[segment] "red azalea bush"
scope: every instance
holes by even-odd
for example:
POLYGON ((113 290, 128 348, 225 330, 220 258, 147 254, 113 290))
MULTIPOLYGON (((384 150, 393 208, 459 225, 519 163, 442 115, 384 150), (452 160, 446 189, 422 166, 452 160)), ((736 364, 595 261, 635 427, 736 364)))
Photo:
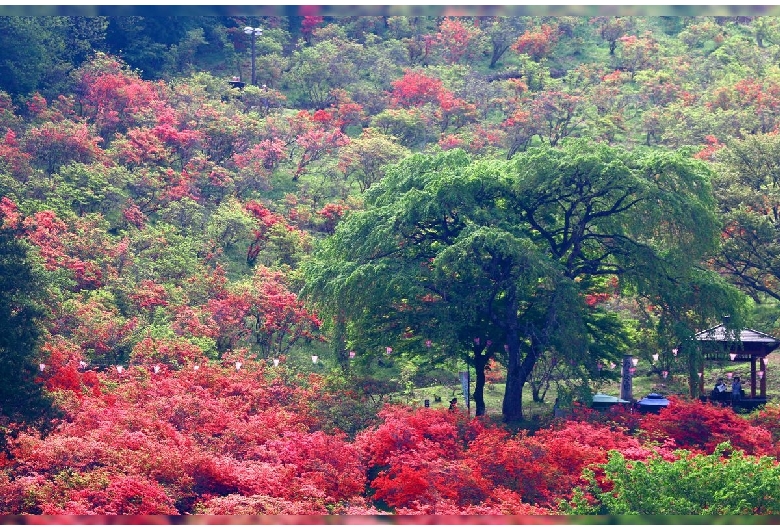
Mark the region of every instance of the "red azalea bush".
POLYGON ((764 408, 753 413, 749 420, 752 426, 764 428, 769 432, 775 445, 774 455, 777 457, 780 456, 780 405, 774 404, 767 404, 764 408))
POLYGON ((29 431, 8 442, 12 458, 0 478, 0 512, 10 514, 126 514, 231 513, 243 513, 261 506, 274 513, 322 513, 362 494, 365 486, 365 472, 358 449, 341 435, 312 431, 311 401, 321 390, 316 378, 303 381, 288 373, 289 384, 264 371, 264 364, 245 362, 240 370, 204 365, 199 369, 165 370, 155 373, 143 366, 133 366, 120 373, 113 371, 96 374, 104 391, 98 395, 86 394, 73 401, 73 389, 58 390, 67 418, 48 436, 29 431))
POLYGON ((500 513, 523 514, 555 509, 559 499, 568 497, 580 482, 583 469, 593 464, 606 462, 608 450, 615 449, 634 458, 649 458, 656 451, 643 446, 623 429, 580 422, 569 422, 540 431, 532 436, 524 432, 514 435, 501 428, 485 424, 480 420, 468 420, 460 414, 438 409, 424 409, 412 410, 400 407, 387 407, 380 414, 384 421, 382 426, 359 433, 355 443, 361 448, 370 476, 375 476, 370 485, 374 492, 374 498, 403 513, 500 513))
POLYGON ((480 476, 475 462, 469 458, 468 446, 485 428, 479 420, 470 420, 461 413, 438 409, 411 409, 399 406, 389 406, 379 412, 384 424, 359 433, 355 443, 364 455, 363 461, 369 468, 369 476, 375 476, 370 485, 375 491, 374 498, 396 508, 411 508, 418 503, 427 505, 447 499, 459 505, 477 504, 489 498, 492 484, 480 476))
MULTIPOLYGON (((192 513, 216 515, 283 514, 417 514, 526 515, 555 513, 560 500, 570 499, 586 468, 593 469, 604 490, 612 487, 594 464, 606 463, 610 449, 632 460, 646 460, 655 455, 674 460, 668 440, 674 437, 681 447, 707 452, 721 441, 730 440, 734 447, 762 455, 773 450, 770 432, 754 423, 772 422, 773 408, 746 421, 727 409, 672 398, 672 404, 658 415, 639 415, 639 436, 633 436, 612 417, 606 424, 594 414, 580 421, 561 421, 531 435, 525 432, 514 434, 482 418, 472 419, 457 411, 388 405, 378 413, 382 423, 358 432, 353 443, 342 432, 322 432, 315 402, 328 397, 326 384, 317 375, 304 378, 244 357, 239 371, 233 362, 241 352, 226 356, 222 368, 212 362, 172 371, 169 366, 156 373, 144 364, 129 367, 124 371, 93 372, 99 392, 84 392, 61 383, 55 390, 67 416, 47 437, 30 430, 9 441, 10 459, 0 477, 0 512, 8 514, 173 514, 192 513)), ((64 377, 68 362, 52 362, 49 382, 64 377)), ((51 347, 53 359, 70 359, 66 343, 51 347)), ((151 351, 165 341, 145 345, 151 351)))
POLYGON ((569 421, 537 432, 533 436, 523 433, 513 436, 499 429, 485 430, 470 446, 470 456, 478 462, 480 475, 489 479, 494 485, 517 493, 524 502, 552 509, 556 507, 559 499, 568 497, 576 485, 580 485, 582 470, 593 464, 607 462, 607 452, 614 449, 636 458, 647 458, 655 452, 643 447, 638 440, 628 435, 624 429, 590 423, 569 421))
POLYGON ((643 432, 641 437, 646 440, 660 442, 669 439, 675 440, 678 448, 690 450, 695 452, 712 453, 719 443, 730 441, 734 449, 740 449, 751 455, 765 455, 773 453, 772 434, 763 427, 753 425, 747 420, 734 413, 730 408, 716 406, 698 401, 682 399, 675 396, 669 396, 670 405, 657 414, 643 415, 640 425, 643 432))

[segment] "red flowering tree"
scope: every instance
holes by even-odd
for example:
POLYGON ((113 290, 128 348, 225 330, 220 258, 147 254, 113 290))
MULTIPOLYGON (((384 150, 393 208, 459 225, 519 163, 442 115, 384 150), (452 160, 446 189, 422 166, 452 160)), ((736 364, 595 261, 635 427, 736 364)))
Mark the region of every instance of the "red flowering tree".
POLYGON ((501 123, 501 128, 505 133, 505 145, 507 149, 507 158, 510 159, 519 151, 527 149, 530 145, 534 136, 538 134, 540 127, 537 117, 530 112, 530 110, 519 109, 501 123))
POLYGON ((481 35, 481 31, 476 23, 470 26, 463 19, 450 17, 446 17, 440 24, 438 33, 434 37, 441 48, 444 59, 448 64, 453 64, 458 63, 466 59, 474 59, 476 54, 475 44, 479 39, 481 35))
POLYGON ((250 200, 245 203, 244 207, 257 221, 256 227, 253 231, 253 239, 249 246, 246 256, 247 265, 251 267, 255 265, 261 252, 268 249, 281 250, 285 255, 276 255, 272 259, 288 263, 294 259, 294 255, 299 248, 305 245, 306 235, 289 224, 282 215, 271 211, 270 209, 256 201, 250 200))
POLYGON ((524 32, 510 48, 518 54, 528 54, 534 61, 538 61, 550 54, 558 38, 558 31, 557 27, 547 24, 542 24, 539 28, 531 29, 524 32))
POLYGON ((559 91, 547 90, 536 95, 530 104, 530 114, 536 124, 536 131, 543 140, 548 142, 550 146, 556 146, 562 139, 571 135, 584 121, 582 109, 584 97, 559 91))
POLYGON ((32 164, 50 174, 64 165, 73 162, 89 163, 102 157, 103 152, 99 145, 102 138, 94 135, 86 123, 65 120, 58 122, 47 122, 40 126, 29 129, 25 135, 24 144, 24 149, 30 155, 32 164))
POLYGON ((351 139, 342 132, 342 124, 337 121, 335 111, 331 112, 320 110, 311 114, 305 111, 300 111, 295 118, 291 118, 291 129, 294 135, 294 139, 291 143, 290 150, 290 159, 294 161, 296 165, 292 181, 297 181, 303 173, 308 172, 313 164, 337 153, 340 148, 349 144, 351 139))
POLYGON ((252 281, 251 289, 247 294, 249 305, 247 315, 251 320, 248 327, 254 338, 254 344, 263 358, 277 357, 287 354, 294 345, 300 341, 309 340, 325 341, 320 332, 321 322, 314 313, 306 309, 295 293, 290 291, 282 273, 258 266, 252 281))
POLYGON ((15 132, 9 128, 0 142, 0 171, 9 174, 17 180, 23 183, 27 181, 30 176, 32 171, 31 162, 32 156, 23 150, 15 132))
POLYGON ((278 138, 262 140, 246 151, 234 154, 231 161, 236 170, 236 174, 233 179, 236 193, 239 197, 258 190, 270 190, 270 176, 273 171, 288 155, 288 150, 283 141, 278 138))
POLYGON ((67 223, 50 210, 44 210, 27 217, 22 222, 28 240, 36 247, 48 270, 66 269, 71 273, 75 281, 75 290, 91 290, 103 286, 108 278, 115 278, 118 271, 114 267, 116 253, 119 249, 118 245, 111 240, 101 225, 101 220, 96 217, 73 218, 67 223))
POLYGON ((79 100, 83 109, 83 114, 93 122, 100 136, 107 140, 113 137, 115 132, 123 132, 134 126, 153 124, 156 110, 161 110, 164 105, 161 92, 162 86, 141 80, 139 76, 131 71, 121 61, 99 52, 94 59, 76 72, 78 86, 79 100))
POLYGON ((659 48, 658 42, 653 38, 651 32, 646 32, 643 36, 629 35, 624 35, 617 39, 618 44, 616 49, 617 51, 618 63, 621 69, 631 73, 632 80, 637 71, 651 68, 657 64, 659 48))
POLYGON ((440 132, 446 131, 449 127, 460 128, 476 119, 476 106, 457 96, 445 88, 442 81, 413 70, 406 70, 403 77, 392 82, 391 105, 398 108, 419 107, 430 105, 435 121, 439 124, 440 132))
POLYGON ((316 213, 322 220, 322 227, 323 231, 329 234, 333 233, 337 224, 349 209, 348 205, 336 203, 328 203, 316 213))
POLYGON ((421 106, 427 103, 437 103, 444 89, 442 81, 417 71, 407 70, 402 77, 392 82, 391 102, 393 106, 400 107, 421 106))
POLYGON ((313 16, 309 15, 303 17, 301 24, 301 32, 307 44, 312 44, 312 36, 317 27, 323 23, 324 19, 322 16, 313 16))

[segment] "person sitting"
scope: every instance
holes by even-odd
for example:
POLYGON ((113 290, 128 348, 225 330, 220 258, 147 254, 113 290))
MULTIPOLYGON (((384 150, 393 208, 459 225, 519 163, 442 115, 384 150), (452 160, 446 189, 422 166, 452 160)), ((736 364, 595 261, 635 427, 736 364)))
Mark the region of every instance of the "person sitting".
POLYGON ((717 401, 722 401, 726 399, 727 395, 727 388, 725 383, 723 379, 719 378, 716 384, 711 393, 712 400, 717 401))
POLYGON ((737 405, 741 399, 743 392, 741 383, 739 377, 735 377, 732 384, 732 404, 737 405))

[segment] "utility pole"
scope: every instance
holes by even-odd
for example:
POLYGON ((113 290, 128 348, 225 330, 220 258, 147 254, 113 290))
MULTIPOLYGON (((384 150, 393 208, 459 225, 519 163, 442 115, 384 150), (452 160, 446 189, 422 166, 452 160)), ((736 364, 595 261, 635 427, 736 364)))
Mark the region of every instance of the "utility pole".
POLYGON ((258 27, 252 27, 248 26, 243 29, 245 33, 252 36, 251 45, 251 84, 256 86, 256 55, 255 50, 256 44, 256 40, 258 36, 262 36, 262 28, 258 27))

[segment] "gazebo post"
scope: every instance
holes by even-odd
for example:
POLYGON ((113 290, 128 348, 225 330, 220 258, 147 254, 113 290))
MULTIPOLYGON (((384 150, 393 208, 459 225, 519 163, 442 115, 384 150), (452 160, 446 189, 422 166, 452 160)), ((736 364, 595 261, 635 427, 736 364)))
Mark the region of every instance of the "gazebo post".
POLYGON ((766 361, 766 356, 762 356, 760 362, 760 367, 763 372, 763 377, 760 378, 760 398, 766 398, 766 390, 767 370, 768 364, 766 361))
POLYGON ((756 356, 751 353, 751 398, 756 398, 756 356))

